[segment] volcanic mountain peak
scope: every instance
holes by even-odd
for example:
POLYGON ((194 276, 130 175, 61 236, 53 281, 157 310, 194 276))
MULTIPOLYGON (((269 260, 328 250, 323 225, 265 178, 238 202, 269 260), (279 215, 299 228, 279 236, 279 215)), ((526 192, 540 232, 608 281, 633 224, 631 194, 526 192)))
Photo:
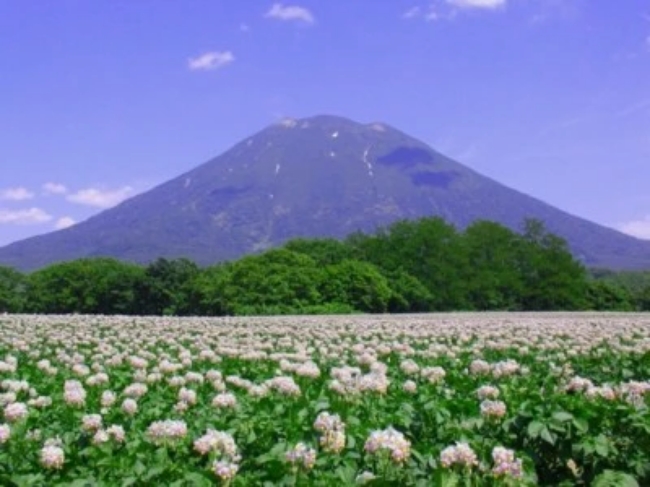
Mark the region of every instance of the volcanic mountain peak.
POLYGON ((525 218, 537 218, 545 222, 549 230, 566 238, 575 254, 588 265, 623 268, 650 267, 650 244, 568 214, 498 183, 440 154, 422 142, 382 122, 360 123, 342 117, 321 115, 302 119, 284 119, 243 140, 221 155, 178 177, 70 228, 15 243, 0 249, 0 263, 24 269, 34 269, 55 261, 94 256, 109 256, 143 262, 160 257, 187 257, 205 265, 278 245, 294 237, 343 237, 357 230, 370 231, 400 219, 439 215, 460 228, 478 219, 493 220, 518 230, 525 218))

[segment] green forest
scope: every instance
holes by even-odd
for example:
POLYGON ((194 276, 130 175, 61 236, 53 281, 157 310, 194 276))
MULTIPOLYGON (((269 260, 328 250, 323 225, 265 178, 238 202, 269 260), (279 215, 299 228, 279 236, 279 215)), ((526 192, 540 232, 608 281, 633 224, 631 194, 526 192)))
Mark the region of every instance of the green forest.
POLYGON ((619 272, 588 269, 573 257, 563 239, 547 231, 539 220, 526 220, 520 234, 491 221, 478 221, 461 231, 439 218, 425 218, 413 221, 400 221, 373 234, 355 233, 341 241, 333 239, 294 239, 280 248, 203 268, 186 259, 158 259, 145 266, 106 258, 88 258, 54 264, 28 274, 0 266, 0 312, 15 313, 213 316, 286 314, 389 313, 502 310, 520 311, 576 310, 621 311, 650 310, 650 272, 619 272))

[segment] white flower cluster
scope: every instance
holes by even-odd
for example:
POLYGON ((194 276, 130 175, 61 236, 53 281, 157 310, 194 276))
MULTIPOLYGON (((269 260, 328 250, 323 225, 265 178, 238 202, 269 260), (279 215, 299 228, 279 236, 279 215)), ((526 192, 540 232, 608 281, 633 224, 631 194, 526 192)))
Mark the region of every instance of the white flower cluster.
POLYGON ((221 409, 232 409, 236 408, 237 404, 237 400, 234 394, 225 392, 216 395, 212 401, 212 406, 221 409))
POLYGON ((488 385, 485 385, 480 387, 477 391, 478 398, 481 400, 490 399, 496 399, 499 397, 500 393, 499 389, 496 387, 488 385))
POLYGON ((506 404, 501 401, 483 400, 480 406, 481 415, 489 419, 499 419, 503 418, 506 414, 507 410, 506 404))
POLYGON ((432 367, 427 367, 423 368, 421 372, 421 376, 427 380, 432 384, 438 384, 444 381, 445 375, 446 377, 446 372, 444 368, 437 366, 432 367))
POLYGON ((495 447, 492 452, 492 458, 494 462, 494 467, 491 469, 493 474, 498 477, 511 477, 517 479, 521 479, 523 476, 522 459, 516 459, 513 451, 502 447, 495 447))
POLYGON ((341 421, 340 416, 336 414, 332 415, 327 412, 321 412, 317 417, 314 423, 314 429, 320 432, 321 436, 319 442, 324 451, 332 453, 340 453, 345 447, 346 439, 345 428, 345 424, 341 421))
POLYGON ((441 465, 445 468, 450 468, 456 466, 467 468, 472 468, 478 465, 478 459, 476 454, 468 444, 463 442, 458 442, 456 445, 447 447, 441 452, 440 459, 441 465))
POLYGON ((164 420, 153 422, 148 428, 146 432, 146 436, 149 441, 155 445, 172 445, 185 438, 187 434, 187 426, 185 422, 180 420, 164 420))
POLYGON ((79 381, 75 380, 66 380, 64 384, 64 400, 67 405, 74 407, 81 407, 85 405, 86 398, 87 394, 83 386, 79 381))
POLYGON ((4 416, 5 420, 9 423, 16 423, 24 419, 28 416, 29 412, 28 408, 26 404, 21 402, 12 402, 14 403, 7 404, 4 409, 4 416))
POLYGON ((309 471, 313 468, 316 461, 316 451, 300 441, 294 448, 285 453, 285 457, 286 461, 291 464, 294 468, 298 468, 305 471, 309 471))
POLYGON ((58 470, 63 467, 65 460, 65 456, 64 451, 61 446, 61 442, 57 437, 46 441, 40 453, 40 463, 45 469, 54 470, 58 470))
POLYGON ((367 440, 364 447, 365 451, 371 454, 377 454, 385 451, 389 453, 390 458, 394 463, 401 464, 409 459, 411 451, 411 443, 404 436, 401 432, 390 427, 384 430, 373 431, 367 440))

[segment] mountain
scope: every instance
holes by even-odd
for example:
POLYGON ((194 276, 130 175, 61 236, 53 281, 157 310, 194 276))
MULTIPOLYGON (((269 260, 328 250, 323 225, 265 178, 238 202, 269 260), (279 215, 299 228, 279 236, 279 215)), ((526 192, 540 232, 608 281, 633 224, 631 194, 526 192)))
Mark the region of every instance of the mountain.
POLYGON ((223 154, 180 176, 67 229, 13 243, 0 249, 0 263, 25 270, 35 269, 56 261, 97 256, 113 256, 121 259, 144 262, 160 257, 188 257, 203 265, 234 258, 281 244, 291 238, 324 236, 343 237, 357 230, 370 231, 399 219, 438 215, 462 229, 476 219, 493 220, 519 230, 525 217, 533 217, 544 221, 549 230, 567 239, 574 254, 588 266, 616 268, 650 268, 650 242, 640 240, 574 216, 496 182, 444 156, 423 143, 383 123, 361 124, 341 117, 318 116, 299 120, 288 119, 268 127, 239 143, 223 154))

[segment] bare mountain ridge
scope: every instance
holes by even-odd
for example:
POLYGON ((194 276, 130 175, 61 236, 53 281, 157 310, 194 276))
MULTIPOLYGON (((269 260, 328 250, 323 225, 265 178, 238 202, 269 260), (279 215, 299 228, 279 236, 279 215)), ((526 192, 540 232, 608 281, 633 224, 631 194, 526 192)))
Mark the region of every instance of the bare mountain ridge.
POLYGON ((0 249, 0 264, 31 270, 54 262, 84 257, 105 256, 145 263, 159 257, 187 257, 201 264, 209 264, 273 247, 295 237, 343 237, 357 230, 370 231, 400 219, 438 215, 461 228, 478 219, 494 220, 514 229, 520 229, 524 218, 533 217, 544 221, 549 230, 567 239, 574 254, 588 266, 616 268, 650 268, 650 243, 571 215, 536 199, 500 184, 444 156, 423 143, 385 124, 361 124, 341 117, 319 116, 297 120, 289 119, 266 128, 239 143, 221 155, 184 174, 120 204, 70 228, 16 242, 0 249))

